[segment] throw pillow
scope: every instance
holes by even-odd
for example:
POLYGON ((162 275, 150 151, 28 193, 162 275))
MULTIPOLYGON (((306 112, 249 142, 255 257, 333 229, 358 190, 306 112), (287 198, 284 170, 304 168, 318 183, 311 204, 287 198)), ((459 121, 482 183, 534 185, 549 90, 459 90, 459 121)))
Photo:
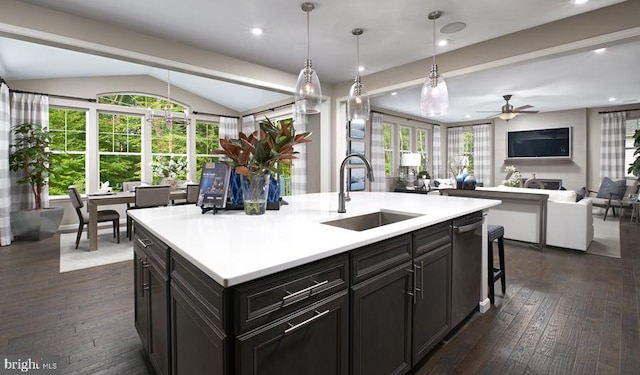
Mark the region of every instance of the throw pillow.
POLYGON ((626 180, 624 179, 614 181, 607 177, 604 177, 600 186, 596 197, 599 198, 609 199, 610 198, 620 200, 623 196, 626 190, 626 180))
POLYGON ((586 187, 582 187, 582 188, 576 191, 576 202, 577 202, 583 199, 587 194, 586 187))

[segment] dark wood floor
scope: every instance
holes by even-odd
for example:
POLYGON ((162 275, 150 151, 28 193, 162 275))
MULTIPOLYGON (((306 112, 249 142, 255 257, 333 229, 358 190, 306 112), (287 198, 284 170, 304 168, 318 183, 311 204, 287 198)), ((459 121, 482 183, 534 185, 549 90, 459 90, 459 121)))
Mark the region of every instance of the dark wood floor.
MULTIPOLYGON (((638 374, 640 370, 640 335, 639 322, 640 280, 640 224, 628 224, 628 218, 621 226, 622 260, 557 249, 547 249, 542 252, 513 243, 506 243, 507 292, 504 298, 497 287, 496 305, 486 313, 473 315, 465 326, 437 347, 424 362, 417 374, 524 374, 638 374)), ((0 248, 0 354, 40 355, 50 353, 61 355, 61 366, 63 374, 148 374, 147 369, 141 354, 141 345, 133 324, 133 279, 131 262, 126 262, 63 274, 59 274, 59 242, 57 237, 36 243, 16 243, 12 246, 0 248)))

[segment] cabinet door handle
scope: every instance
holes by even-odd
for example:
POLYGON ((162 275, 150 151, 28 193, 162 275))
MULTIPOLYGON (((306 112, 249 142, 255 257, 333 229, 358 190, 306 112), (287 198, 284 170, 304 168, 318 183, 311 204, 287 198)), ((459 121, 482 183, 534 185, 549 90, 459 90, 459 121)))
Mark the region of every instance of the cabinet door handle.
POLYGON ((308 319, 295 325, 290 324, 292 323, 287 323, 289 326, 289 328, 285 329, 284 333, 285 335, 290 333, 306 325, 311 323, 316 320, 329 313, 331 311, 328 309, 320 313, 316 309, 315 312, 317 314, 308 319))
POLYGON ((144 248, 146 248, 153 245, 153 242, 150 240, 146 239, 136 238, 137 242, 144 248))
POLYGON ((417 266, 414 262, 414 264, 412 264, 412 269, 407 269, 408 272, 413 274, 412 276, 413 288, 413 292, 408 292, 407 294, 413 297, 413 303, 416 304, 417 302, 417 290, 418 292, 417 283, 417 279, 416 270, 417 266))
POLYGON ((141 296, 145 297, 144 296, 144 291, 149 289, 144 286, 148 286, 148 285, 145 281, 145 274, 146 274, 145 270, 148 268, 149 264, 142 258, 139 259, 140 280, 141 296))
POLYGON ((420 266, 416 266, 419 270, 420 268, 420 285, 419 292, 420 290, 421 300, 425 299, 424 298, 424 261, 421 261, 420 266))
MULTIPOLYGON (((282 297, 282 302, 283 304, 287 302, 287 300, 306 293, 308 292, 309 294, 310 295, 314 289, 324 285, 328 283, 330 281, 326 280, 321 282, 316 282, 316 284, 287 295, 282 297)), ((289 293, 288 290, 287 293, 289 293)))

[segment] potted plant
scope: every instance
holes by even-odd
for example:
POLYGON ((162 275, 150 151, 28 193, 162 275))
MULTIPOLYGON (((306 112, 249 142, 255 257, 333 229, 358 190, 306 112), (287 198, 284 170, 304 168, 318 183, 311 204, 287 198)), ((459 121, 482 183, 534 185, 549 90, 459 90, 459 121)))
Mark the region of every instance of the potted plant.
POLYGON ((220 144, 223 149, 214 151, 215 154, 224 155, 227 159, 222 161, 233 168, 236 174, 240 175, 242 188, 245 213, 252 215, 265 213, 266 207, 266 194, 270 179, 271 172, 276 173, 278 165, 291 165, 296 153, 294 145, 309 142, 310 132, 296 134, 293 125, 283 124, 279 127, 272 123, 271 119, 267 118, 259 123, 259 129, 250 134, 239 132, 239 139, 221 139, 220 144))
POLYGON ((35 201, 35 209, 22 210, 11 213, 12 234, 28 240, 39 240, 53 236, 61 223, 64 209, 60 207, 52 208, 43 208, 42 197, 44 188, 48 183, 48 179, 52 176, 51 153, 49 148, 50 138, 48 130, 43 128, 39 124, 23 123, 11 127, 11 133, 15 141, 10 145, 9 164, 11 171, 21 173, 16 183, 22 185, 29 185, 35 201))

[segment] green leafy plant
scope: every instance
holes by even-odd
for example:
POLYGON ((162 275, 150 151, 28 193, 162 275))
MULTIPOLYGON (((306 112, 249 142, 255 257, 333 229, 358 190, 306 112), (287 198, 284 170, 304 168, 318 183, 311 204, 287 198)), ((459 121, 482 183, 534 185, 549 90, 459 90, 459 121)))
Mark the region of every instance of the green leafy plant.
POLYGON ((17 172, 23 170, 23 176, 17 180, 17 184, 30 185, 35 201, 35 209, 42 209, 42 195, 43 189, 48 183, 49 178, 53 177, 51 161, 51 153, 49 148, 50 140, 49 131, 38 124, 24 123, 11 127, 11 133, 13 134, 15 141, 10 147, 9 163, 11 171, 17 172))
POLYGON ((267 118, 259 123, 259 129, 250 134, 239 132, 239 139, 220 139, 221 150, 215 150, 214 154, 225 155, 227 160, 222 161, 235 169, 236 174, 247 176, 261 174, 266 170, 275 173, 277 164, 290 166, 297 153, 294 149, 294 145, 310 142, 310 132, 296 134, 293 125, 283 124, 279 127, 272 123, 271 119, 267 118))
POLYGON ((636 157, 635 159, 629 166, 627 173, 630 173, 637 177, 640 181, 640 129, 635 131, 633 136, 634 140, 634 145, 636 148, 633 155, 636 157))

